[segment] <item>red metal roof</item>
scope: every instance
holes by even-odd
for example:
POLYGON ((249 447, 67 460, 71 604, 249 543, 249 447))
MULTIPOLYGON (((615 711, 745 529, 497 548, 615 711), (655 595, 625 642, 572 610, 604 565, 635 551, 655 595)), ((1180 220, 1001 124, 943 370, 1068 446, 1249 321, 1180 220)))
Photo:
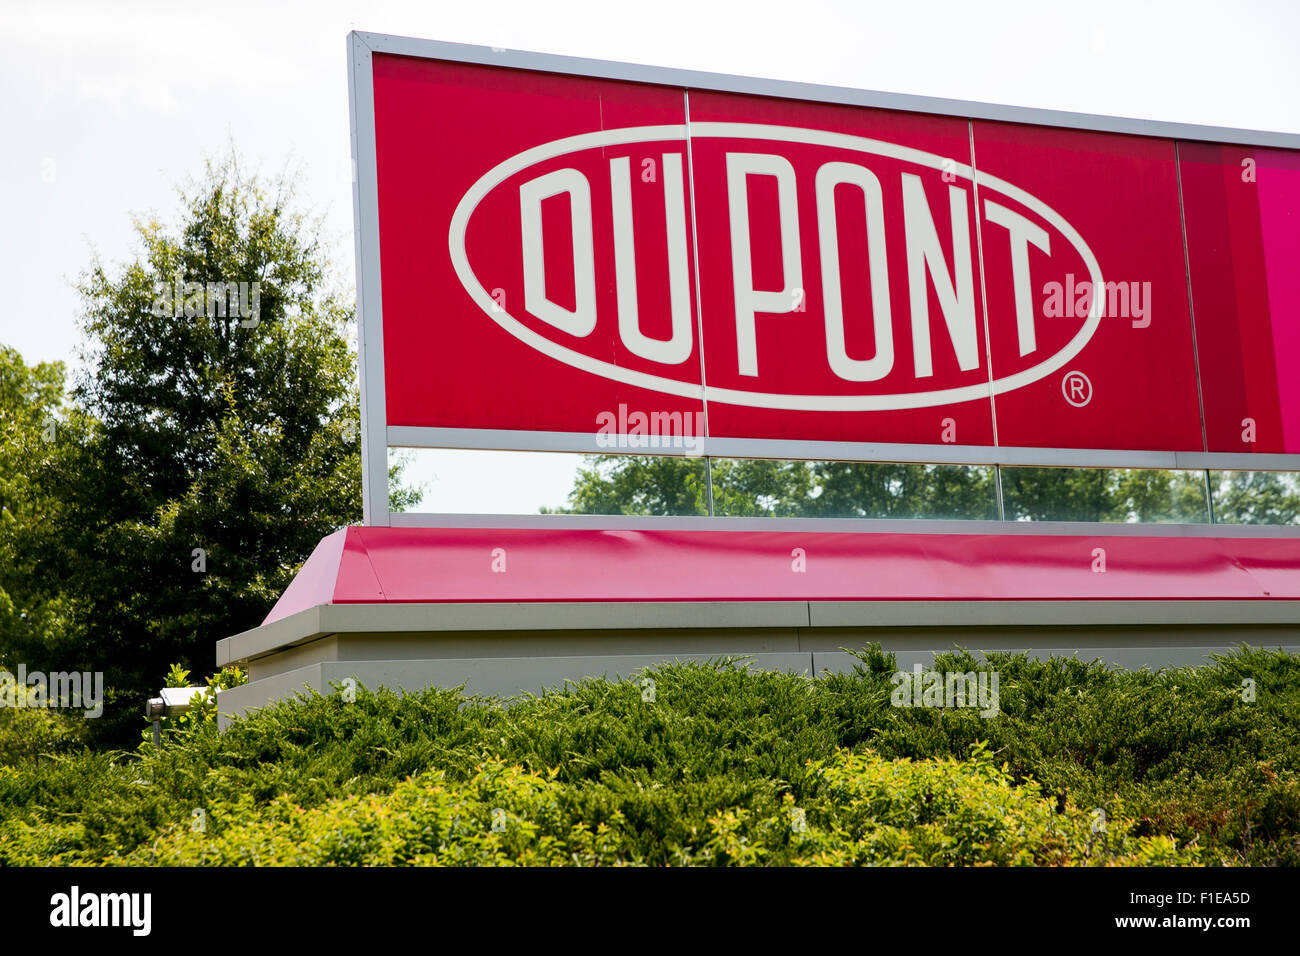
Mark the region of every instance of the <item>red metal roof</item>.
POLYGON ((1300 538, 1175 536, 794 531, 538 529, 349 527, 323 539, 266 619, 266 624, 319 604, 439 602, 849 600, 1025 600, 1300 599, 1300 538), (1096 572, 1098 547, 1105 550, 1105 573, 1096 572))

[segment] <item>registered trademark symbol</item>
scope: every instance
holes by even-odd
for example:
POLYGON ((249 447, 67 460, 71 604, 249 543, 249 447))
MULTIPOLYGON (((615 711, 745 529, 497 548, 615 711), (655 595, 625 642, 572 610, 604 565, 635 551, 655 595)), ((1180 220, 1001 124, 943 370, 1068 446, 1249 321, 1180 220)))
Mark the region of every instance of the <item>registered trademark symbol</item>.
POLYGON ((1082 407, 1087 405, 1091 400, 1093 392, 1091 382, 1084 373, 1077 371, 1069 371, 1062 380, 1062 393, 1068 403, 1075 407, 1082 407))

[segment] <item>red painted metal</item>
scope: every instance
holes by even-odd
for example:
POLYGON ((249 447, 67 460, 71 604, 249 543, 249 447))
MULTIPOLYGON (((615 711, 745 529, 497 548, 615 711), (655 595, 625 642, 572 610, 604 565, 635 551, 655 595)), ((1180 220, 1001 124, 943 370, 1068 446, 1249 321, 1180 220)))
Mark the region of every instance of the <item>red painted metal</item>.
POLYGON ((1269 453, 1300 451, 1300 379, 1293 371, 1300 354, 1300 277, 1295 265, 1300 256, 1300 156, 1292 151, 1196 143, 1181 144, 1179 155, 1208 446, 1210 452, 1269 453))
POLYGON ((325 538, 266 620, 266 624, 318 604, 444 602, 854 600, 1127 600, 1300 599, 1300 539, 1017 534, 953 534, 797 531, 669 531, 562 529, 351 528, 325 538))

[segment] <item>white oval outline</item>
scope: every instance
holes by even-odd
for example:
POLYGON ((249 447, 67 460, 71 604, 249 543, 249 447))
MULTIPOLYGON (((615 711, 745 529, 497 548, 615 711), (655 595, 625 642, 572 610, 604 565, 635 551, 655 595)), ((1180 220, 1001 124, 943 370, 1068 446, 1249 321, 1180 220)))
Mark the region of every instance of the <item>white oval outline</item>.
MULTIPOLYGON (((489 170, 466 191, 452 217, 448 236, 451 261, 464 289, 486 315, 517 339, 560 362, 607 379, 677 396, 743 406, 786 410, 843 411, 899 410, 956 404, 1010 392, 1046 377, 1078 355, 1096 332, 1102 316, 1104 297, 1095 294, 1086 322, 1065 347, 1037 365, 1007 377, 973 385, 929 391, 880 395, 794 395, 745 391, 693 384, 621 367, 569 349, 532 330, 497 305, 472 271, 464 244, 469 218, 486 195, 510 176, 544 160, 597 147, 687 138, 686 125, 660 125, 605 130, 562 138, 518 153, 489 170)), ((884 156, 956 174, 978 188, 985 187, 1028 208, 1050 224, 1074 246, 1090 272, 1094 290, 1105 288, 1098 262, 1081 235, 1055 209, 1018 187, 945 157, 885 141, 820 130, 764 124, 699 122, 690 124, 690 137, 744 139, 818 145, 884 156)))

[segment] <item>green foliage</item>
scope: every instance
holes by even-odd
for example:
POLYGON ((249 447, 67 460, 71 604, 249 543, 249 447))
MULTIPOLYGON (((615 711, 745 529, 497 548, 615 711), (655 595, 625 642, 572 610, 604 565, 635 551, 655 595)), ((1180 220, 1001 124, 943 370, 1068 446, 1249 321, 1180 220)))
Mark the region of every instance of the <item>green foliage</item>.
MULTIPOLYGON (((733 516, 796 517, 942 517, 997 518, 992 469, 926 465, 711 459, 715 514, 733 516)), ((564 513, 666 515, 708 514, 706 467, 703 460, 647 456, 587 455, 578 473, 566 508, 542 510, 564 513)))
POLYGON ((1215 519, 1225 523, 1254 524, 1300 524, 1300 475, 1263 472, 1221 472, 1214 474, 1215 519))
POLYGON ((46 701, 44 705, 33 702, 30 689, 17 684, 11 685, 14 696, 14 706, 0 706, 0 767, 32 763, 56 754, 82 750, 86 739, 86 724, 81 711, 69 713, 51 706, 52 701, 46 701))
MULTIPOLYGON (((226 666, 206 679, 203 692, 194 694, 191 709, 174 717, 163 717, 160 721, 160 729, 165 738, 179 732, 192 730, 199 724, 215 724, 217 720, 217 692, 247 683, 247 674, 243 669, 233 666, 226 666)), ((164 688, 190 687, 190 671, 175 663, 169 670, 163 684, 164 688)), ((152 745, 153 735, 152 726, 142 731, 142 739, 146 745, 152 745)))
MULTIPOLYGON (((996 519, 998 515, 994 470, 989 467, 846 462, 710 459, 715 514, 725 516, 996 519)), ((1206 523, 1209 519, 1204 473, 1149 470, 1005 467, 1000 471, 1007 519, 1016 520, 1206 523)), ((665 457, 602 455, 585 457, 565 508, 542 511, 599 514, 694 515, 708 513, 708 484, 704 460, 665 457)), ((1234 523, 1288 524, 1300 521, 1300 479, 1296 475, 1234 472, 1212 475, 1217 520, 1234 523)))
POLYGON ((267 865, 290 866, 355 865, 378 866, 407 865, 607 865, 626 862, 621 856, 620 821, 591 828, 570 821, 560 805, 564 791, 546 776, 492 760, 479 765, 465 782, 450 781, 445 771, 431 771, 401 782, 388 794, 338 797, 307 810, 282 795, 260 810, 247 797, 214 807, 210 818, 226 824, 210 831, 197 832, 193 826, 170 826, 153 842, 122 858, 124 863, 139 865, 267 865))
POLYGON ((1007 519, 1124 522, 1128 521, 1202 523, 1208 522, 1204 473, 1148 470, 1055 468, 1002 468, 1002 478, 1007 519))
POLYGON ((356 697, 310 694, 237 720, 223 733, 207 720, 171 730, 161 752, 144 745, 131 755, 78 751, 0 768, 0 863, 412 863, 769 864, 1300 865, 1300 659, 1277 651, 1242 650, 1202 667, 1127 673, 1074 659, 1032 660, 1023 655, 990 655, 987 665, 961 650, 935 658, 937 670, 997 669, 1001 715, 987 720, 966 709, 892 708, 893 656, 869 646, 854 671, 815 679, 738 667, 729 660, 652 668, 656 699, 647 701, 637 680, 593 680, 505 705, 438 689, 405 695, 359 688, 356 697), (206 830, 192 829, 192 809, 206 811, 206 830), (1244 700, 1243 679, 1255 681, 1255 701, 1244 700), (504 829, 492 830, 493 810, 505 810, 504 829))
MULTIPOLYGON (((1131 820, 1111 819, 1098 830, 1094 817, 1072 808, 1061 815, 1034 783, 1017 785, 978 747, 970 760, 887 761, 874 754, 837 750, 829 760, 811 763, 805 775, 809 809, 796 808, 791 794, 753 810, 727 808, 708 817, 702 839, 677 848, 673 862, 680 865, 1192 865, 1201 862, 1202 852, 1164 837, 1131 837, 1131 820)), ((574 818, 565 788, 549 775, 491 760, 477 765, 468 780, 456 781, 441 769, 403 780, 387 796, 340 796, 308 810, 282 795, 260 809, 247 797, 213 808, 214 829, 171 824, 152 842, 126 855, 121 862, 139 865, 293 865, 644 865, 621 810, 593 827, 574 818)))
POLYGON ((0 344, 0 657, 39 670, 57 659, 68 669, 84 670, 85 657, 77 652, 85 634, 78 624, 76 596, 63 591, 41 571, 44 558, 59 548, 58 528, 64 519, 59 483, 51 477, 67 471, 70 456, 95 425, 82 412, 65 404, 65 372, 62 363, 41 363, 28 367, 16 351, 0 344))
MULTIPOLYGON (((136 738, 142 701, 158 689, 152 681, 173 661, 190 668, 207 664, 216 640, 258 625, 322 537, 361 518, 359 419, 351 298, 336 286, 319 225, 297 210, 289 177, 268 181, 245 172, 232 157, 209 165, 200 179, 181 190, 178 222, 139 221, 137 258, 115 267, 95 261, 81 280, 85 364, 66 407, 61 366, 26 366, 13 350, 0 351, 0 645, 0 653, 38 669, 104 671, 107 711, 91 728, 100 743, 123 744, 136 738), (215 284, 248 283, 247 316, 227 298, 217 306, 215 284), (54 442, 42 436, 49 415, 58 420, 54 442), (177 281, 185 295, 180 316, 173 306, 177 281)), ((394 482, 394 507, 405 507, 413 496, 394 482)))
POLYGON ((997 518, 993 469, 970 467, 840 462, 816 462, 809 465, 820 493, 809 499, 802 510, 790 509, 789 515, 806 514, 811 517, 922 518, 932 517, 997 518))
POLYGON ((887 760, 872 752, 854 753, 838 749, 832 758, 811 764, 807 807, 798 807, 788 793, 779 814, 726 811, 710 819, 713 834, 702 855, 708 862, 832 866, 916 866, 1023 865, 1038 866, 1115 865, 1130 866, 1197 865, 1205 855, 1195 846, 1181 846, 1168 837, 1131 837, 1134 821, 1117 817, 1105 820, 1070 806, 1060 810, 1033 780, 1017 783, 993 762, 984 745, 975 745, 968 759, 936 758, 916 762, 906 759, 887 760))
POLYGON ((704 460, 661 456, 636 456, 594 455, 584 457, 584 465, 579 469, 567 508, 542 508, 542 513, 577 513, 655 515, 695 515, 707 513, 707 486, 704 460))

